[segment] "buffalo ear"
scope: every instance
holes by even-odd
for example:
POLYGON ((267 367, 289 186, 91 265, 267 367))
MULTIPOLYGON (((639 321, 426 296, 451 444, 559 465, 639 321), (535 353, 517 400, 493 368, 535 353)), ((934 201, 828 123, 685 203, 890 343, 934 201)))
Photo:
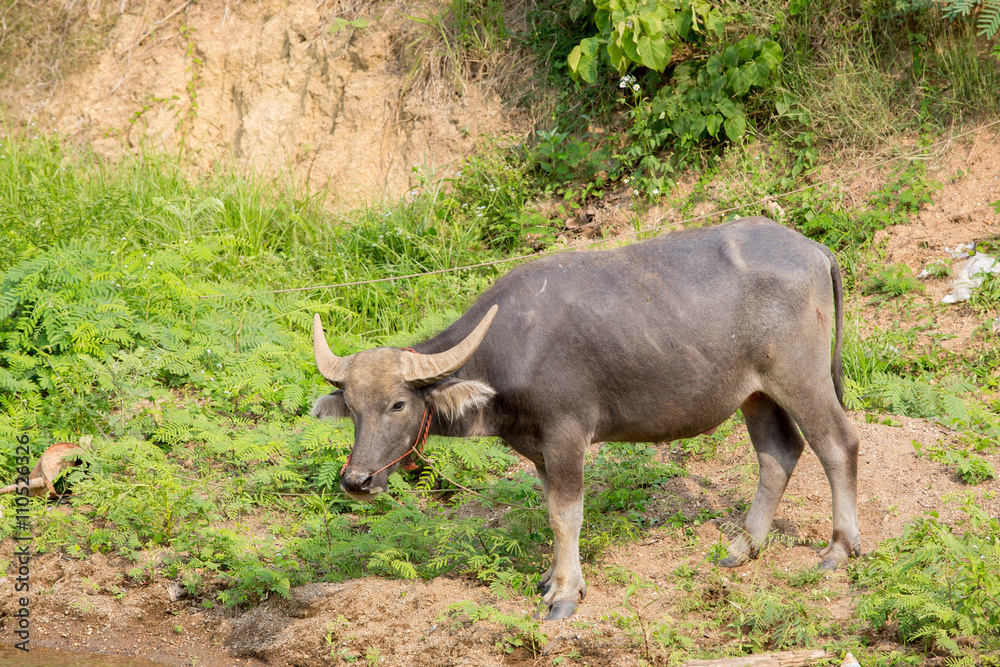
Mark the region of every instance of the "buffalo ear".
POLYGON ((326 395, 319 397, 315 402, 311 412, 312 416, 318 418, 336 419, 348 417, 350 416, 342 390, 338 390, 326 395))
POLYGON ((447 379, 436 386, 431 390, 429 399, 440 416, 447 421, 453 421, 460 418, 468 412, 476 412, 482 410, 496 393, 495 389, 483 382, 472 380, 447 379))

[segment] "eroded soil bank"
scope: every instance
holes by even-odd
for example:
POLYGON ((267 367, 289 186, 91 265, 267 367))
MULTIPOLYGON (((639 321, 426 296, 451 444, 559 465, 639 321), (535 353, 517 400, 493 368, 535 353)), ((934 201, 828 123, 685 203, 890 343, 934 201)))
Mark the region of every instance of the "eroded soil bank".
MULTIPOLYGON (((400 197, 415 181, 414 166, 443 175, 486 133, 496 136, 514 129, 495 89, 455 69, 456 62, 443 62, 433 30, 415 21, 442 11, 435 4, 375 2, 359 5, 325 0, 303 3, 284 0, 176 2, 125 2, 91 4, 90 11, 74 15, 70 32, 88 34, 88 46, 65 54, 56 35, 38 35, 38 48, 25 49, 25 60, 0 81, 0 118, 42 133, 56 132, 111 158, 148 149, 181 152, 205 173, 219 167, 289 179, 316 192, 327 192, 335 205, 354 206, 379 199, 400 197), (56 62, 40 62, 47 48, 56 62), (77 58, 71 65, 58 61, 60 55, 77 58)), ((507 24, 516 29, 516 15, 507 24)))

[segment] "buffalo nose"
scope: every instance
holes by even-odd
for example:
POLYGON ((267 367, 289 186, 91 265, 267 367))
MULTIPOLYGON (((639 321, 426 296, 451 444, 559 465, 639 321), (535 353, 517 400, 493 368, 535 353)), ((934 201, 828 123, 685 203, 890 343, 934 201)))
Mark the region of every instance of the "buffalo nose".
POLYGON ((354 493, 369 493, 372 481, 371 475, 353 471, 351 471, 342 476, 342 485, 345 490, 354 493))

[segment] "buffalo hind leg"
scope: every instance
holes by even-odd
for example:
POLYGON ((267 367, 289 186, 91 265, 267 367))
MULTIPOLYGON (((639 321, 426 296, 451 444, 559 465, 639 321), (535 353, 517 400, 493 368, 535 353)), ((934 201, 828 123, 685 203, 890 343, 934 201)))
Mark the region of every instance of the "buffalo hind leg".
POLYGON ((757 492, 744 522, 744 531, 728 546, 729 556, 719 561, 720 566, 731 567, 741 565, 751 557, 756 557, 770 529, 777 507, 804 448, 805 443, 790 415, 766 395, 758 393, 748 397, 741 406, 751 440, 759 462, 759 480, 757 492))
POLYGON ((833 530, 830 545, 820 552, 822 559, 819 569, 832 570, 852 554, 861 556, 861 543, 857 512, 857 470, 860 439, 854 426, 837 401, 834 399, 822 407, 810 405, 802 414, 809 416, 798 420, 803 433, 822 464, 831 487, 833 530))

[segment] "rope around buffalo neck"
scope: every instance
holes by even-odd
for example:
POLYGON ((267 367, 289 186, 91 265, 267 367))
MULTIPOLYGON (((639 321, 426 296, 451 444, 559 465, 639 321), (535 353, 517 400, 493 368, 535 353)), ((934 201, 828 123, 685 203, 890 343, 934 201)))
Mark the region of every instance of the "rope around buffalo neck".
MULTIPOLYGON (((440 477, 462 490, 486 500, 492 504, 531 511, 540 511, 542 507, 529 507, 496 500, 463 485, 447 476, 433 465, 433 461, 423 454, 423 449, 430 430, 433 412, 433 405, 429 402, 425 408, 420 428, 413 444, 403 455, 372 473, 371 477, 399 462, 412 453, 440 477)), ((353 454, 352 450, 341 470, 342 477, 350 463, 353 454)), ((407 470, 415 470, 418 466, 413 463, 408 463, 401 466, 407 470)))

